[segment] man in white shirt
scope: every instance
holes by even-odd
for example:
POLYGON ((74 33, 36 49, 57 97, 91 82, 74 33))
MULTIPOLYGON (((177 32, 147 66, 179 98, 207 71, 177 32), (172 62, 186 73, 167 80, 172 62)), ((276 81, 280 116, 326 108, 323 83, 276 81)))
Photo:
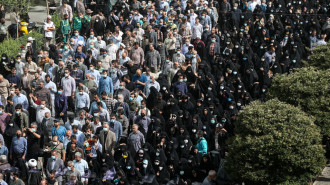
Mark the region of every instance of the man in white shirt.
POLYGON ((95 42, 94 43, 98 40, 97 39, 94 35, 95 35, 93 31, 91 31, 90 34, 90 38, 87 39, 86 45, 89 49, 91 42, 95 42))
POLYGON ((116 60, 116 55, 119 48, 117 45, 113 44, 113 40, 112 39, 109 41, 109 45, 107 45, 106 50, 107 48, 107 53, 110 57, 111 62, 112 60, 116 60))
POLYGON ((51 20, 52 17, 49 15, 47 16, 47 20, 48 21, 44 22, 44 24, 43 28, 45 33, 44 34, 44 47, 48 49, 49 44, 53 42, 54 35, 53 34, 54 29, 55 31, 55 26, 53 22, 51 20))
POLYGON ((46 85, 45 83, 45 88, 49 89, 51 97, 51 100, 52 114, 51 114, 53 118, 55 115, 55 106, 54 102, 55 98, 55 93, 57 93, 57 88, 55 83, 51 81, 50 75, 47 74, 45 77, 46 85))
POLYGON ((151 87, 155 87, 158 92, 159 92, 160 88, 160 85, 159 84, 155 79, 154 75, 152 75, 151 74, 150 79, 146 84, 144 90, 147 97, 148 97, 150 93, 150 89, 151 87))
MULTIPOLYGON (((89 167, 87 162, 83 159, 82 158, 82 154, 80 152, 76 152, 75 155, 75 160, 73 161, 74 163, 74 168, 78 170, 80 172, 81 176, 84 176, 85 174, 85 169, 88 169, 89 167)), ((81 181, 85 184, 87 184, 88 179, 86 178, 81 178, 81 181)))
POLYGON ((97 40, 95 43, 95 48, 99 50, 101 49, 105 49, 106 48, 106 44, 104 40, 103 41, 100 35, 99 37, 98 35, 97 40))
POLYGON ((199 18, 196 18, 195 22, 196 21, 195 25, 192 26, 192 39, 196 39, 198 36, 200 39, 203 32, 203 27, 199 22, 199 18))
POLYGON ((197 14, 194 13, 194 9, 190 9, 190 23, 191 27, 195 25, 195 19, 198 17, 197 14))

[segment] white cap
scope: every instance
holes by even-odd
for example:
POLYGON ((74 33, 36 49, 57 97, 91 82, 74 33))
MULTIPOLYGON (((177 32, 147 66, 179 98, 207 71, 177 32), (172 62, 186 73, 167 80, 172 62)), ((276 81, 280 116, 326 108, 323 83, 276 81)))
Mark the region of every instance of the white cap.
POLYGON ((37 165, 37 161, 34 159, 30 159, 28 162, 28 166, 31 167, 36 167, 37 165))
POLYGON ((125 44, 121 43, 120 46, 123 46, 121 47, 126 48, 125 44))
POLYGON ((50 19, 52 18, 51 15, 48 15, 47 18, 50 19))
POLYGON ((34 38, 30 37, 28 37, 28 41, 31 41, 36 40, 34 38))

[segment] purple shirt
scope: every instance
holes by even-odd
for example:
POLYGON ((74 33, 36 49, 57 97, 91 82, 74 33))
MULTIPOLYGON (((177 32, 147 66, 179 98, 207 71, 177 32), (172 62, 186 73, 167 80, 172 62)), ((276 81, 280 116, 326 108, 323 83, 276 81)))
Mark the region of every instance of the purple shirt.
POLYGON ((8 123, 9 123, 10 117, 8 114, 3 111, 2 115, 1 113, 0 116, 0 121, 1 133, 4 133, 5 130, 8 123))

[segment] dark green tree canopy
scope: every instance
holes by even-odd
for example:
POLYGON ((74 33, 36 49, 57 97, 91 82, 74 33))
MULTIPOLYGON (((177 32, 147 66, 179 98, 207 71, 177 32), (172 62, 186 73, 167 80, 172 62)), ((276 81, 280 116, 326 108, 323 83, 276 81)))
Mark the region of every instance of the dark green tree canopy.
POLYGON ((326 70, 318 70, 314 68, 310 67, 311 68, 304 68, 300 69, 296 72, 288 75, 276 75, 273 80, 272 85, 269 91, 269 98, 277 98, 281 101, 288 103, 292 105, 297 106, 310 115, 314 116, 316 120, 316 124, 321 127, 321 133, 325 135, 330 135, 330 87, 329 89, 330 81, 330 69, 326 70))
POLYGON ((322 45, 318 46, 314 49, 312 51, 313 54, 311 55, 309 60, 308 61, 304 61, 304 65, 307 66, 305 67, 312 66, 316 68, 325 70, 330 69, 330 43, 327 43, 327 45, 322 45))
POLYGON ((281 184, 285 183, 292 184, 305 184, 321 172, 322 168, 325 164, 324 155, 324 151, 321 144, 321 136, 318 128, 314 123, 313 117, 308 115, 299 109, 291 105, 281 102, 277 98, 264 103, 256 101, 245 107, 244 111, 238 114, 235 131, 238 134, 229 141, 229 154, 227 158, 226 170, 233 179, 250 184, 281 184))

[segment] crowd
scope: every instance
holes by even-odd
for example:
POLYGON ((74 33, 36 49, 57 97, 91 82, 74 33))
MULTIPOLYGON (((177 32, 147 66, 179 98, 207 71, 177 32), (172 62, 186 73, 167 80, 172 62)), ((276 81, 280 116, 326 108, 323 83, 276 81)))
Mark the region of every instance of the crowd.
MULTIPOLYGON (((0 185, 47 184, 53 185, 112 184, 177 184, 181 185, 199 184, 208 185, 234 183, 222 169, 228 150, 227 139, 235 135, 235 123, 238 113, 253 100, 264 101, 274 75, 293 72, 295 68, 302 68, 302 60, 307 60, 314 47, 325 44, 329 40, 330 22, 328 1, 310 0, 253 0, 249 1, 177 0, 140 1, 116 0, 83 0, 57 2, 52 0, 50 4, 50 13, 58 13, 61 18, 60 29, 56 28, 50 14, 43 25, 44 45, 42 50, 37 50, 35 38, 29 37, 23 52, 12 59, 2 52, 0 64, 0 172, 0 185)), ((0 37, 2 41, 10 36, 3 17, 0 26, 0 37)), ((15 9, 10 15, 11 26, 16 27, 20 17, 15 9)))

